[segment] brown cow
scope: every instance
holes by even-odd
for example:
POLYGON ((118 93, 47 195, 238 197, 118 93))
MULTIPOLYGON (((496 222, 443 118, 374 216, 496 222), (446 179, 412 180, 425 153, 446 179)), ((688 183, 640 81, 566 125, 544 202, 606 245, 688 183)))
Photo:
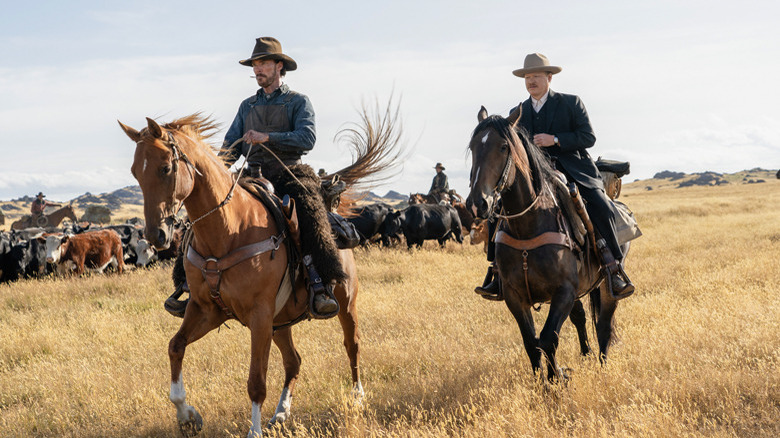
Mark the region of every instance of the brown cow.
POLYGON ((470 232, 470 244, 475 245, 483 242, 483 251, 487 254, 488 240, 488 221, 485 220, 478 223, 475 221, 470 232))
POLYGON ((117 233, 111 230, 98 230, 74 235, 46 235, 46 250, 48 262, 57 264, 61 267, 67 267, 67 271, 73 270, 74 264, 77 275, 82 275, 86 267, 101 273, 110 263, 119 273, 123 273, 124 265, 121 241, 117 233))

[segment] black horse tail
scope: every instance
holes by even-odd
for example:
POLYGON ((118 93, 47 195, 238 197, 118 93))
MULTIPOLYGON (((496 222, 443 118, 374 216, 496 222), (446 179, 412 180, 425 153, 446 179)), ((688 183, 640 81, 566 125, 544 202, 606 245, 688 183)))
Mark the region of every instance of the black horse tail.
POLYGON ((606 346, 607 348, 617 342, 619 339, 615 324, 614 313, 609 320, 609 326, 599 328, 599 316, 601 312, 601 287, 595 287, 589 294, 590 309, 592 321, 594 326, 594 331, 600 346, 600 340, 607 336, 609 337, 609 344, 606 346))

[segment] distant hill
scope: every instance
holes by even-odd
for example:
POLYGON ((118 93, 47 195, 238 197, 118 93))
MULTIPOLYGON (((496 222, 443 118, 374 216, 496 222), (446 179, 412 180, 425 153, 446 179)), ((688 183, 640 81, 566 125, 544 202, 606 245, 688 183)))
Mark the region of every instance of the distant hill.
POLYGON ((143 196, 139 186, 128 186, 109 193, 103 193, 98 195, 94 195, 88 192, 72 200, 74 204, 81 208, 86 208, 87 206, 97 204, 104 205, 112 210, 116 210, 126 204, 137 205, 143 205, 143 196))
POLYGON ((407 200, 410 196, 402 194, 393 190, 391 190, 387 192, 387 193, 384 197, 384 198, 389 199, 403 201, 407 200))
POLYGON ((727 184, 751 184, 764 183, 768 180, 776 178, 777 170, 758 168, 728 174, 724 174, 710 171, 689 174, 682 172, 675 172, 666 170, 656 173, 652 179, 646 180, 637 180, 632 184, 644 184, 649 191, 655 188, 682 188, 696 186, 717 186, 727 184))

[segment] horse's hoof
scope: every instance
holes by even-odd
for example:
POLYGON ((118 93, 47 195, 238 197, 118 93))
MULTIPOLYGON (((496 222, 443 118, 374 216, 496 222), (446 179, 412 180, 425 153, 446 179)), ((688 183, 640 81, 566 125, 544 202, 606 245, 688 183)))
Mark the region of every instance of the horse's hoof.
POLYGON ((560 367, 558 370, 558 379, 560 383, 564 386, 567 386, 568 383, 571 379, 570 374, 574 371, 570 368, 566 367, 560 367))
POLYGON ((197 435, 201 431, 203 423, 201 415, 193 409, 189 414, 189 419, 185 421, 179 421, 179 425, 180 431, 184 437, 192 437, 197 435))
POLYGON ((268 424, 269 428, 277 425, 281 425, 280 426, 286 421, 288 417, 288 413, 284 412, 281 412, 276 414, 269 420, 268 424))

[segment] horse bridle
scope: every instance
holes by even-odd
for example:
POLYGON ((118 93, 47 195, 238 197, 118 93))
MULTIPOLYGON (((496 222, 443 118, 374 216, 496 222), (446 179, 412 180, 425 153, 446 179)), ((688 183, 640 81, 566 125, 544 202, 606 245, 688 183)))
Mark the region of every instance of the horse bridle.
MULTIPOLYGON (((192 172, 202 176, 202 174, 181 149, 171 131, 167 131, 168 138, 165 144, 171 148, 174 156, 172 163, 172 168, 174 175, 174 185, 173 192, 174 204, 177 189, 178 175, 178 161, 181 160, 185 162, 190 169, 190 176, 193 183, 195 177, 192 172)), ((196 223, 225 206, 232 198, 236 186, 247 164, 245 161, 225 198, 216 206, 204 214, 186 224, 184 227, 188 229, 196 223)), ((177 208, 169 215, 164 217, 163 220, 171 219, 174 223, 178 221, 178 214, 185 202, 182 200, 177 208)), ((231 147, 231 148, 237 143, 241 141, 239 138, 231 147)))
POLYGON ((493 190, 493 196, 496 202, 494 202, 488 215, 489 218, 496 218, 505 220, 517 218, 523 216, 534 208, 541 196, 538 193, 530 205, 520 213, 509 215, 502 215, 495 212, 495 210, 502 193, 508 189, 510 183, 509 178, 510 171, 513 165, 512 154, 511 150, 508 152, 504 167, 500 178, 493 190))

